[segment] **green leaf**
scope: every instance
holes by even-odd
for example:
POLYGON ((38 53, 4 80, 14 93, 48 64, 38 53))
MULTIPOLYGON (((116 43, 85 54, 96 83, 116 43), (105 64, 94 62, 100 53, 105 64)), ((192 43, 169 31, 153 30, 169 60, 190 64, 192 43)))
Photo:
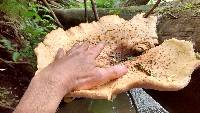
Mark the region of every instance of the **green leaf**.
POLYGON ((47 18, 52 21, 54 21, 54 18, 49 15, 43 15, 43 18, 47 18))
POLYGON ((22 15, 25 17, 31 17, 35 16, 35 12, 29 11, 27 12, 26 12, 22 15))
POLYGON ((16 61, 20 58, 20 53, 18 52, 13 52, 12 57, 13 61, 17 62, 16 61))
POLYGON ((40 5, 37 6, 42 9, 37 9, 40 11, 50 12, 50 11, 47 7, 40 5))
POLYGON ((14 49, 12 45, 10 40, 4 38, 0 40, 0 44, 1 42, 3 46, 8 50, 14 50, 14 49))

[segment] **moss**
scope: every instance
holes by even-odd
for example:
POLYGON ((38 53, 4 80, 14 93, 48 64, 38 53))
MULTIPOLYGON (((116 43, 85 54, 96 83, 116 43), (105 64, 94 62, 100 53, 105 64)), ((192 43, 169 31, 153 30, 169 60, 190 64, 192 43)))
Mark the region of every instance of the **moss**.
POLYGON ((192 12, 198 12, 200 7, 200 5, 199 4, 185 3, 186 4, 182 4, 176 7, 170 7, 172 6, 166 7, 161 7, 157 9, 159 10, 157 10, 159 14, 168 14, 181 13, 189 11, 192 12))
POLYGON ((110 9, 109 12, 109 14, 119 15, 121 12, 121 10, 119 9, 110 9))
POLYGON ((2 0, 0 4, 0 11, 1 11, 7 14, 8 16, 19 20, 20 19, 22 18, 20 17, 22 13, 26 12, 27 10, 25 3, 23 0, 17 0, 19 1, 15 0, 2 0))

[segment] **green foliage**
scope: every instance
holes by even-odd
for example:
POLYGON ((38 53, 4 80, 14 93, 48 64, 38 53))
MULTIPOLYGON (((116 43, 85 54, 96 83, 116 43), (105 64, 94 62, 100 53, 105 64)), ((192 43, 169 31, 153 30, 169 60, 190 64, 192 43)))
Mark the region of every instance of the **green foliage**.
POLYGON ((10 52, 12 53, 13 62, 14 61, 16 61, 20 59, 26 60, 30 62, 34 66, 36 65, 35 60, 36 62, 36 58, 34 53, 34 49, 37 45, 38 43, 42 41, 44 36, 49 32, 52 30, 57 28, 57 26, 55 24, 54 20, 50 14, 49 9, 41 5, 37 4, 33 2, 29 2, 22 0, 3 0, 0 4, 0 10, 4 12, 12 18, 16 18, 19 21, 20 25, 19 30, 21 34, 22 34, 24 38, 22 42, 23 42, 22 49, 21 47, 18 51, 8 39, 4 38, 0 40, 0 43, 3 43, 4 47, 10 52))
MULTIPOLYGON (((66 8, 84 8, 84 3, 79 2, 75 0, 68 0, 68 1, 65 5, 66 8)), ((89 0, 87 0, 87 7, 90 8, 91 8, 91 5, 89 0)))
POLYGON ((148 4, 155 4, 157 0, 149 0, 148 4))
POLYGON ((191 3, 187 3, 184 5, 184 9, 190 9, 194 8, 194 5, 191 3))
POLYGON ((22 14, 23 21, 21 25, 21 31, 24 37, 25 37, 24 46, 20 51, 21 58, 22 57, 26 57, 24 58, 32 59, 31 61, 34 65, 35 61, 34 48, 36 47, 38 43, 42 41, 44 36, 49 32, 52 30, 57 28, 57 26, 53 23, 55 23, 53 18, 50 16, 49 11, 46 7, 39 5, 35 3, 29 3, 28 6, 28 10, 27 12, 22 14), (39 15, 39 12, 43 13, 43 15, 39 15))
POLYGON ((21 1, 20 3, 16 0, 2 0, 0 3, 0 11, 3 11, 4 12, 9 16, 20 18, 20 15, 18 14, 24 13, 26 10, 26 6, 24 5, 25 3, 21 1))
MULTIPOLYGON (((156 0, 149 0, 148 5, 153 4, 154 4, 158 1, 156 0)), ((161 3, 166 2, 175 1, 173 0, 161 0, 161 3)))
POLYGON ((11 53, 12 53, 12 60, 16 62, 19 58, 20 60, 20 54, 17 50, 14 44, 12 44, 10 40, 6 39, 5 37, 1 37, 0 40, 0 44, 2 44, 7 51, 11 53))
MULTIPOLYGON (((118 6, 116 5, 121 3, 119 2, 123 2, 126 0, 96 0, 96 4, 98 8, 115 8, 113 7, 118 6)), ((68 8, 84 8, 84 3, 76 1, 77 0, 70 0, 64 5, 68 8)), ((92 7, 91 4, 90 0, 87 0, 87 7, 90 8, 92 7)))
POLYGON ((114 4, 115 4, 115 0, 98 0, 96 1, 97 7, 104 8, 113 8, 114 4))
POLYGON ((167 7, 166 7, 159 9, 159 13, 162 14, 168 14, 173 15, 175 13, 180 13, 188 11, 189 12, 194 12, 198 15, 199 15, 199 11, 200 5, 196 4, 189 3, 186 3, 182 4, 178 5, 180 6, 174 7, 169 7, 171 6, 167 7))
POLYGON ((11 41, 6 39, 7 38, 1 37, 0 42, 4 47, 6 49, 9 51, 13 51, 14 49, 14 48, 11 43, 11 41))
POLYGON ((14 62, 18 61, 19 57, 20 59, 20 53, 16 51, 12 53, 12 57, 13 61, 16 61, 14 62))
POLYGON ((110 9, 109 12, 111 14, 119 15, 121 12, 120 8, 119 10, 115 9, 110 9))

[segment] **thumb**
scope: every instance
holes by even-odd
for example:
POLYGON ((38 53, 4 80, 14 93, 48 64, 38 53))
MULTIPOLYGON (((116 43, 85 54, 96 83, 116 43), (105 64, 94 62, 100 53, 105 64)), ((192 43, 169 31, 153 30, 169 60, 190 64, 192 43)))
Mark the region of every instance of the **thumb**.
POLYGON ((112 66, 107 68, 101 68, 99 69, 99 73, 101 76, 102 80, 106 82, 120 77, 123 75, 125 75, 128 71, 127 67, 122 65, 114 65, 116 66, 112 66))
POLYGON ((92 79, 92 82, 90 77, 90 82, 88 82, 88 79, 84 80, 84 83, 82 80, 82 84, 83 82, 84 84, 77 88, 78 90, 83 89, 89 89, 95 86, 103 85, 104 84, 112 80, 120 77, 128 72, 128 70, 125 66, 119 65, 115 65, 117 66, 114 66, 106 68, 97 68, 96 72, 95 70, 95 75, 97 76, 93 76, 96 78, 94 79, 92 79))

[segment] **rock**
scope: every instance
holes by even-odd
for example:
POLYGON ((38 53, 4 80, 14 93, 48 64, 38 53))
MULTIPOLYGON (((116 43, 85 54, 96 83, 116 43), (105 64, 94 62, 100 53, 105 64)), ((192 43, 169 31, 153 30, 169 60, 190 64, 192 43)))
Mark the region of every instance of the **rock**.
POLYGON ((133 89, 130 91, 134 99, 134 103, 136 104, 137 112, 140 113, 170 113, 167 111, 157 102, 148 94, 141 88, 136 88, 134 89, 133 89))

